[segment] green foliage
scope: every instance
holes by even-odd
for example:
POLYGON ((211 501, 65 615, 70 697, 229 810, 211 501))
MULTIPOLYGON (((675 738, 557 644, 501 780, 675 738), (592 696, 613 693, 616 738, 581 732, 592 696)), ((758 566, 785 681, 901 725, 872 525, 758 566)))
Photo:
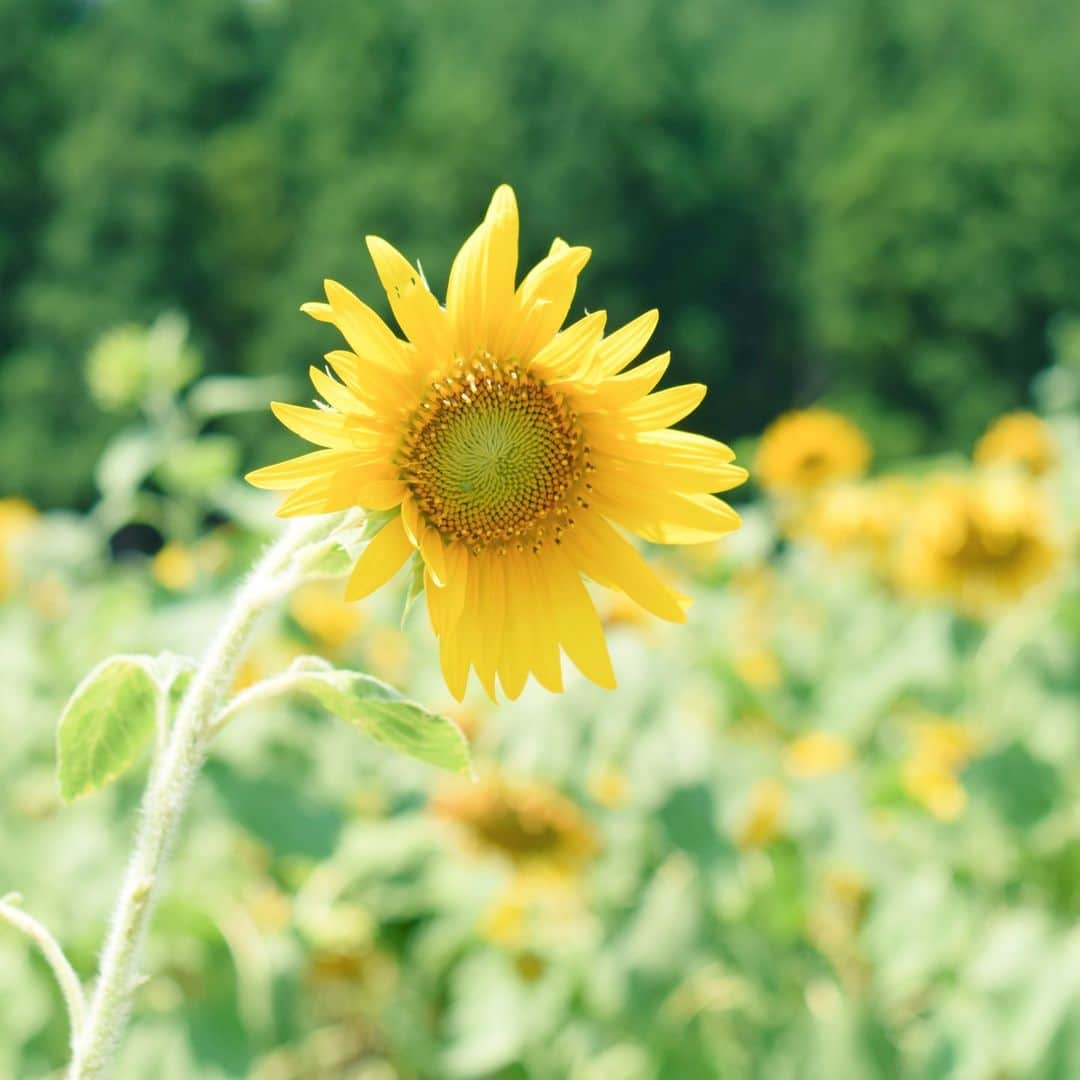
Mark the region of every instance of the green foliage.
MULTIPOLYGON (((1080 79, 1072 55, 1079 17, 1069 0, 1041 0, 1037 18, 1018 5, 835 0, 752 5, 609 0, 591 5, 402 4, 196 0, 173 26, 152 0, 37 4, 28 19, 19 0, 0 0, 16 41, 0 94, 0 123, 5 124, 0 177, 0 361, 4 366, 2 451, 11 485, 45 505, 90 500, 90 464, 104 444, 108 422, 70 373, 106 330, 177 308, 191 314, 192 338, 213 373, 285 373, 298 395, 305 367, 331 346, 326 331, 295 311, 334 275, 382 307, 361 237, 376 231, 420 259, 436 288, 496 183, 516 185, 524 211, 523 262, 536 259, 556 231, 595 250, 576 308, 608 308, 613 324, 657 305, 664 315, 656 347, 673 349, 676 376, 699 378, 714 387, 701 413, 703 426, 726 440, 756 430, 782 409, 826 394, 872 425, 886 454, 967 444, 990 415, 1022 402, 1031 375, 1045 365, 1050 316, 1077 306, 1080 240, 1075 194, 1080 158, 1080 79)), ((254 460, 266 460, 268 428, 234 415, 224 422, 254 460)))
POLYGON ((183 658, 166 654, 157 658, 135 655, 114 656, 104 661, 91 671, 74 691, 61 716, 57 742, 58 771, 61 796, 68 801, 93 792, 113 782, 139 759, 160 725, 167 723, 170 709, 169 696, 175 683, 190 674, 191 663, 183 658))
POLYGON ((389 685, 370 675, 339 669, 317 656, 299 657, 282 676, 273 680, 272 687, 275 694, 299 693, 311 696, 330 712, 361 730, 381 744, 428 764, 457 773, 469 773, 470 767, 468 743, 458 728, 449 720, 405 699, 389 685))

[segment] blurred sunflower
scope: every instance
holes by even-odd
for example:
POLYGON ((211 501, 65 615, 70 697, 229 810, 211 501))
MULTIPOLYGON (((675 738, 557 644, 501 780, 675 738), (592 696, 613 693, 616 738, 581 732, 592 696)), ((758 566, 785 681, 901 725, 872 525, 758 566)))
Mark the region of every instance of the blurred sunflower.
POLYGON ((946 721, 921 721, 914 726, 912 753, 902 768, 902 785, 907 794, 941 821, 952 821, 960 816, 967 804, 967 793, 957 774, 976 752, 979 744, 970 729, 962 725, 946 721))
POLYGON ((977 464, 1010 464, 1019 466, 1034 476, 1044 475, 1056 464, 1058 453, 1051 431, 1045 422, 1033 413, 1021 411, 1004 414, 992 423, 977 443, 974 452, 974 459, 977 464))
POLYGON ((866 472, 871 456, 871 447, 860 429, 844 416, 821 407, 788 412, 775 420, 763 433, 755 459, 755 477, 764 489, 777 494, 803 494, 815 491, 835 481, 855 478, 866 472))
POLYGON ((16 559, 16 549, 37 520, 37 512, 31 504, 21 499, 13 497, 0 499, 0 600, 6 599, 12 592, 18 579, 18 569, 16 559))
POLYGON ((313 581, 294 591, 289 599, 289 611, 294 620, 307 635, 324 649, 332 653, 340 652, 356 635, 364 622, 364 616, 355 606, 349 605, 342 600, 339 589, 327 582, 313 581))
POLYGON ((669 621, 684 621, 687 600, 660 580, 616 525, 658 544, 710 542, 739 526, 738 514, 712 494, 742 484, 746 474, 725 445, 699 435, 669 429, 699 405, 706 387, 694 384, 651 393, 670 363, 666 352, 623 374, 656 328, 657 312, 648 312, 605 339, 605 313, 594 312, 560 332, 590 250, 558 241, 515 290, 519 214, 511 188, 501 186, 484 220, 462 248, 452 266, 444 309, 418 270, 384 240, 368 237, 368 248, 406 341, 396 337, 370 308, 337 282, 326 281, 327 302, 302 306, 314 318, 335 324, 353 349, 326 354, 336 376, 312 367, 311 380, 327 404, 314 409, 274 403, 274 413, 287 427, 325 449, 248 474, 255 486, 293 491, 277 510, 280 516, 319 514, 356 506, 385 514, 385 523, 362 553, 347 584, 346 598, 359 599, 387 582, 411 555, 422 560, 430 620, 440 640, 442 670, 453 695, 461 699, 472 667, 493 699, 497 676, 507 697, 518 697, 530 672, 549 690, 561 691, 560 646, 587 677, 607 688, 615 683, 599 618, 581 577, 624 592, 648 610, 669 621))
POLYGON ((860 483, 841 483, 821 491, 799 518, 792 531, 797 536, 811 535, 832 553, 866 555, 875 565, 884 565, 901 533, 915 494, 911 484, 905 477, 886 476, 860 483))
POLYGON ((967 615, 984 616, 1019 597, 1054 573, 1060 554, 1045 496, 1033 483, 1016 474, 990 471, 968 477, 946 476, 930 484, 913 509, 909 526, 898 556, 897 581, 915 595, 948 600, 967 615))
POLYGON ((513 783, 500 776, 488 776, 473 784, 455 784, 437 795, 432 802, 434 813, 460 826, 472 847, 482 852, 500 855, 518 868, 563 873, 576 871, 598 852, 598 843, 594 830, 578 805, 554 789, 539 782, 513 783))
POLYGON ((741 817, 735 826, 734 837, 737 846, 743 850, 768 846, 782 834, 787 805, 787 791, 781 780, 771 777, 757 780, 750 791, 741 817))

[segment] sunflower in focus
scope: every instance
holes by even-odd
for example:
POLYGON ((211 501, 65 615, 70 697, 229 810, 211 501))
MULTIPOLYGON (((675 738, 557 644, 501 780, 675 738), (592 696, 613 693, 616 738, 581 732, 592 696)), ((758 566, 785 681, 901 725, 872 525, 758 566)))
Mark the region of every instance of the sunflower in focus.
POLYGON ((545 258, 517 284, 518 214, 513 191, 505 184, 496 191, 484 221, 461 248, 450 271, 445 308, 435 298, 421 272, 385 241, 369 236, 368 248, 404 339, 389 329, 371 308, 334 280, 325 282, 327 302, 304 304, 303 311, 338 328, 350 348, 327 353, 328 370, 310 368, 311 380, 324 403, 313 409, 274 402, 277 419, 320 450, 248 474, 254 486, 291 491, 278 510, 279 517, 310 515, 361 507, 384 523, 360 555, 346 587, 346 599, 361 599, 388 581, 408 559, 420 559, 430 620, 439 639, 442 670, 452 694, 462 699, 471 668, 494 699, 497 679, 508 698, 519 696, 530 673, 551 692, 562 690, 560 648, 589 679, 611 689, 615 681, 600 621, 582 577, 620 591, 660 618, 684 622, 687 601, 654 573, 622 530, 661 544, 709 542, 739 526, 738 514, 713 494, 740 485, 747 476, 728 447, 707 437, 670 429, 700 404, 706 388, 696 383, 654 392, 670 361, 666 352, 630 369, 658 323, 655 310, 604 337, 605 313, 594 312, 561 330, 590 251, 556 240, 545 258))
POLYGON ((775 494, 796 495, 812 493, 833 482, 853 479, 866 472, 871 456, 871 447, 860 429, 844 416, 821 407, 788 412, 775 420, 763 433, 755 460, 755 476, 763 488, 775 494))
POLYGON ((1003 415, 991 424, 975 446, 974 461, 979 465, 1006 464, 1018 466, 1034 476, 1041 476, 1052 469, 1058 458, 1057 448, 1047 424, 1035 414, 1023 410, 1003 415))
POLYGON ((996 608, 1018 599, 1054 572, 1059 556, 1050 511, 1042 492, 1030 481, 1017 474, 991 471, 966 478, 947 475, 931 484, 915 506, 898 556, 897 579, 915 595, 949 600, 962 612, 974 616, 988 616, 996 608))

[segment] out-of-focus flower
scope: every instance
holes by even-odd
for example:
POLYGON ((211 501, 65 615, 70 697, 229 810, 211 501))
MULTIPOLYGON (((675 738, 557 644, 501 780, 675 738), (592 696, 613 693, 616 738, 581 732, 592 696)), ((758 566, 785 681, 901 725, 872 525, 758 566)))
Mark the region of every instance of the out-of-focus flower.
POLYGON ((833 553, 866 554, 877 567, 884 567, 902 532, 914 498, 914 487, 906 477, 885 476, 861 483, 838 484, 822 490, 793 522, 790 532, 797 537, 811 535, 833 553))
POLYGON ((289 613, 305 633, 326 652, 333 653, 338 651, 357 634, 364 621, 364 612, 359 606, 349 604, 343 599, 339 586, 328 582, 315 581, 302 586, 293 592, 289 601, 289 613))
POLYGON ((977 443, 974 452, 974 460, 979 465, 1008 464, 1020 466, 1034 476, 1041 476, 1050 470, 1058 461, 1058 450, 1048 425, 1035 414, 1025 411, 1018 411, 1003 415, 992 423, 977 443))
POLYGON ((365 654, 368 665, 374 674, 389 682, 401 682, 407 676, 411 652, 410 642, 407 635, 394 627, 374 626, 365 639, 365 654))
POLYGON ((742 648, 734 654, 732 663, 735 672, 742 681, 752 688, 759 690, 775 689, 782 682, 782 671, 774 651, 764 646, 742 648))
POLYGON ((150 567, 152 576, 162 587, 174 592, 184 592, 191 588, 198 575, 198 566, 190 548, 178 542, 167 542, 152 558, 150 567))
POLYGON ((456 784, 437 794, 432 805, 436 814, 456 824, 464 833, 471 847, 483 852, 498 854, 518 868, 554 871, 559 874, 576 871, 598 852, 598 841, 594 830, 578 805, 553 788, 536 781, 513 783, 502 777, 490 775, 473 784, 456 784))
POLYGON ((927 487, 915 505, 898 558, 896 580, 914 595, 948 600, 968 615, 987 616, 996 609, 1019 598, 1053 573, 1061 558, 1050 511, 1043 492, 1030 481, 1015 473, 988 470, 967 477, 949 476, 939 478, 927 487))
POLYGON ((644 347, 658 320, 652 311, 604 339, 605 314, 597 311, 560 332, 590 251, 556 240, 547 257, 517 285, 518 213, 514 192, 504 184, 496 191, 484 221, 466 242, 451 267, 445 307, 434 297, 421 273, 387 242, 371 236, 367 245, 406 342, 397 337, 370 308, 337 282, 326 282, 327 302, 303 305, 314 318, 337 325, 352 349, 326 354, 336 376, 312 367, 311 378, 327 407, 315 409, 274 403, 275 415, 292 431, 323 449, 249 474, 251 484, 291 492, 279 508, 279 516, 322 514, 354 507, 385 513, 385 523, 362 552, 346 587, 348 599, 360 599, 385 584, 409 559, 421 560, 430 619, 440 641, 442 670, 451 693, 462 699, 471 669, 494 700, 497 680, 507 698, 518 698, 530 673, 550 691, 562 691, 561 649, 588 679, 608 688, 616 685, 600 621, 582 577, 623 592, 661 619, 685 622, 684 600, 661 580, 616 526, 663 545, 709 542, 739 527, 739 515, 714 495, 742 484, 746 475, 729 448, 707 437, 670 429, 698 407, 706 387, 690 384, 653 393, 670 362, 666 353, 625 372, 644 347))
POLYGON ((861 430, 844 416, 820 407, 786 413, 771 424, 762 435, 755 461, 755 477, 763 488, 775 494, 804 494, 818 490, 828 484, 857 477, 866 472, 871 456, 871 446, 861 430))
POLYGON ((18 548, 37 520, 37 512, 31 504, 23 499, 11 497, 0 499, 0 601, 6 599, 13 591, 18 579, 18 548))
POLYGON ((589 776, 587 785, 590 796, 599 804, 608 809, 618 809, 627 804, 630 793, 629 779, 624 770, 609 766, 594 770, 589 776))
POLYGON ((766 846, 774 841, 782 832, 787 800, 787 792, 782 782, 775 778, 764 778, 756 782, 751 789, 746 808, 735 830, 735 841, 740 848, 746 849, 766 846))
POLYGON ((945 721, 918 722, 914 727, 912 752, 902 769, 902 784, 906 793, 940 820, 951 821, 959 817, 967 803, 967 794, 957 774, 978 749, 978 742, 972 732, 965 726, 945 721))
POLYGON ((233 692, 238 692, 270 676, 281 672, 306 651, 296 642, 283 637, 274 636, 262 640, 247 654, 238 667, 232 688, 233 692))
POLYGON ((816 730, 805 733, 793 740, 787 748, 784 760, 785 768, 791 775, 802 778, 820 777, 839 771, 849 763, 853 755, 853 749, 850 742, 837 734, 822 730, 816 730))

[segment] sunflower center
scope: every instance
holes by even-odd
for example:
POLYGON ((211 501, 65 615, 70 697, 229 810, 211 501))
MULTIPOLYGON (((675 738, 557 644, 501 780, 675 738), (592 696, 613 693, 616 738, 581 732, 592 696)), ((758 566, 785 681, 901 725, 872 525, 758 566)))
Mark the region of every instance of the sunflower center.
POLYGON ((501 364, 481 355, 433 385, 431 394, 415 414, 401 453, 402 475, 425 519, 448 540, 463 543, 473 551, 514 542, 518 547, 541 545, 548 525, 557 541, 568 512, 567 497, 574 482, 581 477, 584 449, 576 419, 563 397, 517 366, 501 364))

